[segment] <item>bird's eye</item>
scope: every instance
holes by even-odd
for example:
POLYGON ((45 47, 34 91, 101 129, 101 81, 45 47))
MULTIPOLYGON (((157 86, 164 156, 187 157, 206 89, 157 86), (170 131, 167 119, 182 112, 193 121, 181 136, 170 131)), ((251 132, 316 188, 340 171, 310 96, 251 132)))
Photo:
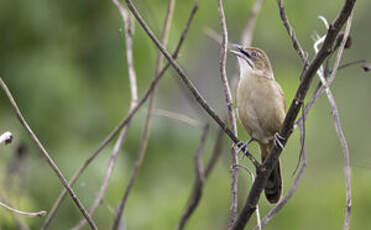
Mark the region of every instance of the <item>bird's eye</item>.
POLYGON ((259 55, 254 51, 252 51, 251 54, 251 56, 256 57, 259 55))

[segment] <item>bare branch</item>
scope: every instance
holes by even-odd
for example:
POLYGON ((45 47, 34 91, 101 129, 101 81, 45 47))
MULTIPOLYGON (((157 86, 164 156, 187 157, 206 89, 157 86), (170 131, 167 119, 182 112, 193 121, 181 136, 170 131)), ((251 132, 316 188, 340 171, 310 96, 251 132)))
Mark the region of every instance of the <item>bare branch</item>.
MULTIPOLYGON (((205 169, 203 177, 204 179, 202 184, 201 185, 196 181, 194 184, 188 203, 188 205, 183 214, 179 223, 178 222, 177 230, 183 229, 185 226, 187 221, 196 209, 201 199, 202 192, 205 181, 207 180, 213 170, 215 165, 223 151, 224 139, 224 132, 220 127, 216 137, 216 138, 212 153, 212 155, 209 160, 205 169)), ((201 173, 198 174, 201 175, 201 173)))
POLYGON ((254 31, 257 19, 257 17, 259 14, 262 6, 264 2, 264 0, 256 0, 253 6, 249 15, 244 29, 241 38, 241 42, 243 46, 250 46, 252 42, 253 36, 254 31))
POLYGON ((203 31, 206 35, 217 43, 220 44, 222 44, 222 39, 223 39, 221 35, 219 35, 216 31, 209 27, 205 27, 203 30, 203 31))
POLYGON ((5 144, 10 144, 12 142, 13 138, 13 136, 11 132, 7 131, 5 132, 4 133, 0 135, 0 144, 4 143, 5 144))
MULTIPOLYGON (((120 131, 132 118, 136 113, 144 104, 149 97, 153 90, 168 68, 169 68, 170 64, 168 62, 161 71, 151 83, 147 90, 137 104, 111 132, 102 142, 98 148, 80 167, 75 173, 69 183, 72 186, 77 180, 85 170, 88 166, 101 152, 114 138, 120 131)), ((194 17, 197 10, 198 6, 199 5, 195 4, 187 21, 186 26, 184 30, 181 35, 176 48, 173 54, 173 58, 176 58, 178 55, 181 47, 187 34, 194 17)), ((46 219, 42 228, 42 230, 45 230, 49 224, 59 206, 64 199, 66 195, 66 190, 64 190, 59 196, 55 202, 46 219)))
MULTIPOLYGON (((123 214, 126 204, 128 198, 135 181, 137 175, 144 159, 148 144, 149 140, 150 133, 152 121, 152 116, 154 108, 156 97, 156 87, 151 95, 147 112, 146 120, 141 142, 135 163, 135 165, 132 171, 130 179, 128 184, 126 188, 120 205, 118 209, 114 223, 113 230, 119 229, 119 227, 121 222, 121 218, 123 214)), ((167 44, 169 35, 172 18, 174 11, 175 4, 175 0, 169 0, 168 6, 164 22, 161 41, 164 46, 167 44)), ((158 74, 161 69, 163 65, 163 57, 159 51, 157 59, 154 78, 158 74)))
MULTIPOLYGON (((222 39, 220 59, 219 63, 220 67, 221 78, 224 88, 226 103, 228 111, 228 116, 230 123, 232 127, 233 134, 237 136, 237 131, 236 116, 235 111, 233 107, 233 102, 231 90, 228 80, 226 71, 226 67, 228 44, 228 34, 225 15, 222 0, 218 0, 218 7, 222 30, 222 39)), ((238 179, 239 171, 237 167, 232 167, 231 197, 231 223, 233 223, 237 216, 238 206, 238 179)), ((231 147, 232 161, 232 165, 238 165, 238 153, 231 147)))
POLYGON ((43 145, 42 145, 40 141, 34 133, 24 118, 13 97, 7 86, 4 82, 0 76, 0 84, 3 90, 7 96, 10 102, 12 107, 16 114, 18 119, 37 146, 46 160, 57 176, 62 184, 67 190, 74 202, 79 209, 87 220, 89 224, 92 229, 98 229, 93 220, 90 216, 81 202, 70 186, 60 170, 54 161, 50 156, 43 145))
MULTIPOLYGON (((191 92, 197 101, 204 109, 217 123, 231 139, 240 148, 241 144, 239 140, 216 113, 208 104, 204 98, 199 92, 187 75, 183 69, 174 59, 169 53, 161 44, 160 42, 146 23, 133 4, 131 0, 125 0, 128 7, 147 34, 159 49, 164 55, 169 62, 174 68, 182 80, 191 92)), ((247 157, 256 165, 260 165, 258 161, 250 154, 248 152, 247 157)))
POLYGON ((201 122, 200 121, 183 114, 177 113, 162 109, 156 108, 154 111, 154 115, 157 115, 166 117, 174 120, 183 122, 190 125, 191 126, 197 127, 201 126, 201 122))
POLYGON ((1 202, 0 201, 0 206, 4 207, 5 208, 11 212, 13 213, 22 215, 32 217, 41 217, 45 215, 46 215, 47 212, 46 211, 32 212, 26 212, 18 210, 7 205, 1 202))
POLYGON ((301 118, 302 117, 303 118, 301 123, 299 124, 300 132, 300 137, 301 149, 300 153, 301 165, 300 169, 289 191, 280 201, 280 202, 275 205, 275 207, 270 210, 263 219, 261 223, 261 226, 256 226, 254 230, 258 230, 260 229, 268 223, 286 204, 291 198, 295 192, 302 178, 305 169, 307 165, 306 156, 305 134, 305 115, 303 110, 301 118))
POLYGON ((319 72, 318 74, 319 76, 331 106, 336 131, 339 137, 340 142, 342 146, 344 157, 344 172, 346 188, 346 208, 344 222, 344 230, 348 230, 350 227, 350 222, 352 201, 351 196, 351 172, 350 161, 349 148, 343 131, 341 126, 338 109, 333 95, 329 87, 329 83, 331 84, 334 80, 338 69, 343 52, 345 46, 349 35, 351 26, 352 18, 352 13, 348 19, 346 28, 345 33, 337 54, 334 66, 328 81, 326 81, 324 72, 319 72))
POLYGON ((338 70, 340 70, 351 66, 357 64, 363 64, 367 63, 367 61, 363 59, 362 60, 358 60, 354 61, 344 64, 340 65, 338 68, 338 70))
POLYGON ((205 170, 205 179, 207 179, 210 175, 213 170, 215 165, 223 151, 224 142, 224 132, 223 130, 219 128, 218 133, 217 133, 212 155, 209 160, 205 170))
POLYGON ((195 181, 192 192, 190 200, 180 220, 176 229, 179 230, 185 229, 184 228, 188 220, 191 216, 195 210, 200 200, 202 195, 205 176, 201 160, 201 155, 204 145, 205 144, 209 129, 209 125, 208 124, 204 126, 201 138, 200 143, 195 153, 194 163, 195 169, 195 181))
MULTIPOLYGON (((128 13, 122 4, 117 0, 113 0, 113 2, 116 6, 122 16, 124 22, 125 38, 126 48, 126 52, 128 71, 129 80, 130 84, 131 98, 130 111, 136 106, 138 99, 136 73, 134 66, 133 49, 133 42, 134 28, 135 24, 133 20, 128 13)), ((107 168, 105 174, 103 182, 94 202, 92 206, 89 211, 89 215, 93 215, 97 208, 102 204, 114 167, 117 160, 117 156, 127 134, 130 126, 130 121, 126 126, 122 128, 120 135, 116 142, 112 151, 110 160, 107 168)), ((82 228, 86 222, 83 218, 76 226, 71 229, 78 230, 82 228)))
MULTIPOLYGON (((243 165, 235 165, 235 167, 238 167, 243 169, 248 173, 251 178, 251 183, 254 183, 255 179, 254 173, 247 167, 243 165)), ((257 225, 257 227, 256 225, 257 230, 261 230, 262 228, 260 214, 259 207, 257 203, 256 208, 257 225)))
MULTIPOLYGON (((301 132, 301 140, 302 150, 300 155, 302 158, 302 165, 298 175, 297 176, 288 194, 271 210, 269 212, 263 220, 262 224, 265 225, 272 219, 275 214, 277 214, 288 201, 296 190, 298 184, 302 177, 302 175, 306 166, 306 155, 304 142, 305 138, 305 129, 304 125, 306 112, 303 110, 302 116, 298 122, 301 132)), ((321 16, 320 18, 324 23, 327 28, 329 27, 327 21, 324 17, 321 16)), ((323 42, 325 37, 323 35, 323 39, 319 37, 317 40, 323 42)), ((343 45, 339 47, 344 47, 347 40, 345 36, 344 45, 343 45)), ((320 74, 324 75, 323 69, 322 67, 322 71, 320 74)), ((316 53, 318 53, 318 49, 316 49, 316 53)), ((351 20, 351 16, 348 20, 348 21, 351 20)), ((348 24, 346 29, 347 31, 348 29, 348 24)), ((338 55, 339 59, 338 58, 339 61, 341 54, 340 56, 338 55)), ((315 49, 318 45, 318 43, 315 47, 315 49)), ((255 230, 259 228, 255 227, 255 230)), ((310 110, 305 110, 308 111, 310 110)))
POLYGON ((308 64, 308 61, 304 51, 302 47, 296 37, 294 29, 293 29, 288 20, 286 13, 286 11, 283 5, 282 0, 277 0, 280 12, 280 15, 284 25, 286 29, 289 34, 294 48, 297 52, 299 56, 302 60, 304 62, 305 66, 308 64))
MULTIPOLYGON (((310 85, 315 74, 322 64, 330 54, 338 33, 352 12, 355 0, 346 0, 340 12, 332 25, 330 25, 326 38, 323 45, 318 53, 311 62, 307 68, 306 67, 301 76, 302 80, 288 111, 282 128, 279 134, 284 138, 283 145, 285 145, 292 132, 296 118, 299 112, 310 85)), ((257 177, 251 189, 242 211, 241 211, 237 220, 234 224, 232 230, 242 230, 254 212, 262 191, 266 185, 267 179, 276 163, 282 151, 283 150, 279 147, 275 145, 274 146, 258 172, 257 177)))

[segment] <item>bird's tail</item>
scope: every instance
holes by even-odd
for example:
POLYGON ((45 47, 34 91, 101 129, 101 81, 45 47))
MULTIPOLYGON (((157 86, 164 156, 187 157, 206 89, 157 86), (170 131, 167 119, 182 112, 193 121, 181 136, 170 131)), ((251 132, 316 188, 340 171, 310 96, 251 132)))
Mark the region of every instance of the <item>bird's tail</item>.
MULTIPOLYGON (((268 179, 265 189, 264 188, 265 195, 267 199, 270 203, 277 203, 279 200, 281 196, 282 192, 282 182, 280 166, 280 162, 278 160, 277 164, 272 171, 272 172, 268 179)), ((263 163, 265 159, 269 153, 273 146, 273 141, 272 141, 267 144, 260 144, 261 153, 262 159, 263 163)))

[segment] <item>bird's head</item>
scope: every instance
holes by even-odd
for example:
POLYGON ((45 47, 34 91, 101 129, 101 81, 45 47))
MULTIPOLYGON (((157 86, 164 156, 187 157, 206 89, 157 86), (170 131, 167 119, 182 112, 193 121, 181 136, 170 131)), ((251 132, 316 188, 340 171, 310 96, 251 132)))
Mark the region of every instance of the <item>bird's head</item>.
POLYGON ((259 75, 273 79, 274 79, 273 74, 272 68, 268 57, 264 51, 258 48, 250 47, 245 48, 239 45, 233 44, 231 47, 230 52, 236 55, 239 63, 241 76, 245 76, 249 74, 254 74, 259 75))

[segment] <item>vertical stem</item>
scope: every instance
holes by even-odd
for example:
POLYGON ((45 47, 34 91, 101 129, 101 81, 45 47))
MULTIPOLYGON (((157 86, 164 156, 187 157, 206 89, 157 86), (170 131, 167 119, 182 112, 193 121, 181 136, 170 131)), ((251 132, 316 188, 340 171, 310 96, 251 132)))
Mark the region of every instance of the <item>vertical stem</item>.
MULTIPOLYGON (((229 121, 232 126, 232 130, 233 134, 237 136, 237 132, 236 117, 234 107, 233 109, 232 95, 229 83, 227 78, 226 67, 228 43, 228 35, 226 21, 222 0, 218 0, 219 17, 221 22, 222 32, 222 39, 220 59, 220 67, 221 79, 223 83, 226 103, 227 105, 229 121)), ((232 157, 232 172, 231 195, 231 223, 233 223, 237 217, 238 199, 238 184, 239 168, 234 166, 238 165, 238 158, 237 151, 236 153, 232 147, 231 151, 232 157)))

